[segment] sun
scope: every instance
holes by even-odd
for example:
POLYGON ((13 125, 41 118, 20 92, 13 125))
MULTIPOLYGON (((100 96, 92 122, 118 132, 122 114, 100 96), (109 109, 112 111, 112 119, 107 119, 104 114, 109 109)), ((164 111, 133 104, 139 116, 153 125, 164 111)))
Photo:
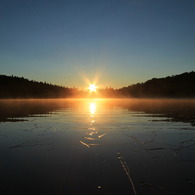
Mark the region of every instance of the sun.
POLYGON ((89 84, 91 85, 87 88, 91 91, 89 92, 96 92, 96 88, 98 88, 94 85, 96 84, 89 84))

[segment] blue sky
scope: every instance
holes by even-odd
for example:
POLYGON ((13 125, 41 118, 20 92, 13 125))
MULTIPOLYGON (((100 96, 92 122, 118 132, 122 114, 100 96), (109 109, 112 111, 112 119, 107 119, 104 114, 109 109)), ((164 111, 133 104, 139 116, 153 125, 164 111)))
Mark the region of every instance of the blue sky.
POLYGON ((22 76, 30 79, 68 86, 69 87, 86 87, 86 80, 92 81, 96 80, 98 85, 103 87, 108 86, 116 88, 139 82, 143 82, 154 77, 163 77, 178 74, 195 70, 195 0, 86 0, 0 0, 0 74, 22 76))

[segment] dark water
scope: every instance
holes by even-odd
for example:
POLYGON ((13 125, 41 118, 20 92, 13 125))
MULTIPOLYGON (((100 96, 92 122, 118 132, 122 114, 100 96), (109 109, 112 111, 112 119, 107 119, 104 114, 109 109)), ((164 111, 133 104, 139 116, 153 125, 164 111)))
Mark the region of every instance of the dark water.
POLYGON ((103 194, 107 195, 146 194, 183 194, 188 195, 195 194, 195 100, 92 100, 0 100, 0 194, 71 194, 103 194))

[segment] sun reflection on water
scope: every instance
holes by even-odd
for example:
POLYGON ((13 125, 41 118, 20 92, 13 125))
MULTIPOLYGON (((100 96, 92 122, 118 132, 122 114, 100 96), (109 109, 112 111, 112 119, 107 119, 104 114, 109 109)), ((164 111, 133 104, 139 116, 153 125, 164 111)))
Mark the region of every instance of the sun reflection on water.
POLYGON ((90 102, 89 104, 90 118, 90 127, 87 129, 91 131, 87 134, 91 136, 92 135, 97 134, 97 132, 95 126, 95 117, 96 109, 97 107, 96 102, 90 102))
POLYGON ((96 123, 95 119, 96 109, 97 107, 96 102, 89 102, 89 109, 88 107, 89 111, 89 125, 87 129, 88 129, 88 133, 87 131, 86 136, 83 137, 84 140, 79 142, 81 143, 81 144, 89 148, 91 147, 89 146, 100 145, 98 144, 93 142, 96 142, 98 137, 96 135, 98 132, 96 128, 95 127, 95 121, 96 123))
POLYGON ((89 148, 92 146, 97 146, 102 144, 101 141, 102 143, 101 139, 105 136, 107 135, 112 131, 106 131, 102 129, 101 128, 100 124, 101 122, 101 118, 100 113, 97 112, 100 110, 101 104, 99 101, 92 100, 92 101, 87 102, 88 108, 88 114, 89 112, 88 119, 89 120, 88 123, 87 132, 84 133, 86 134, 82 137, 83 139, 84 140, 80 141, 81 144, 89 148), (98 123, 97 125, 97 121, 98 119, 98 123))
POLYGON ((96 103, 94 102, 90 102, 89 104, 91 117, 94 117, 94 115, 96 112, 96 103))

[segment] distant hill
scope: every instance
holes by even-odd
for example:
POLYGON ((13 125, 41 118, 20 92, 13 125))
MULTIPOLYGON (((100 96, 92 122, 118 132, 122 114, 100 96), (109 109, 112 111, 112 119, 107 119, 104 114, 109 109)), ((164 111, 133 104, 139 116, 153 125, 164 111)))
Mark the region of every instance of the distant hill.
POLYGON ((74 95, 76 91, 75 90, 77 89, 63 87, 55 85, 49 84, 45 82, 30 81, 27 79, 14 76, 10 76, 0 75, 0 98, 58 98, 69 97, 74 95))
POLYGON ((124 97, 133 97, 154 98, 167 97, 174 98, 179 97, 183 98, 188 97, 195 97, 195 72, 191 72, 173 76, 169 76, 165 78, 154 78, 143 83, 140 83, 136 84, 126 87, 124 87, 118 90, 118 94, 119 94, 124 97))

